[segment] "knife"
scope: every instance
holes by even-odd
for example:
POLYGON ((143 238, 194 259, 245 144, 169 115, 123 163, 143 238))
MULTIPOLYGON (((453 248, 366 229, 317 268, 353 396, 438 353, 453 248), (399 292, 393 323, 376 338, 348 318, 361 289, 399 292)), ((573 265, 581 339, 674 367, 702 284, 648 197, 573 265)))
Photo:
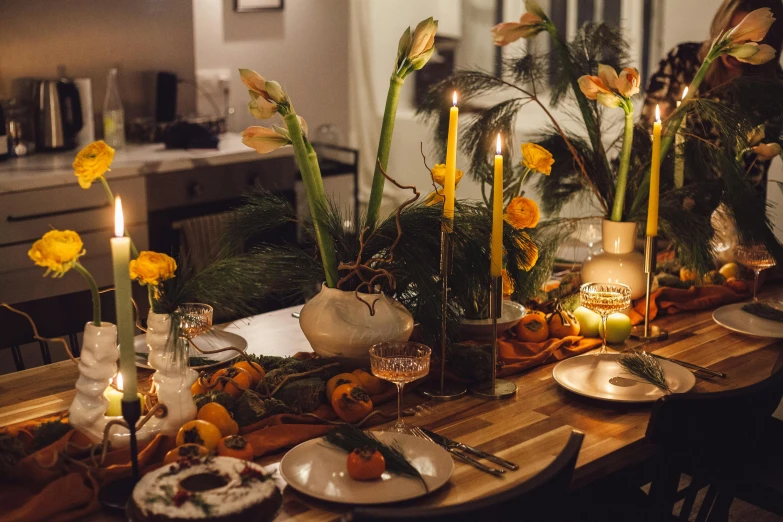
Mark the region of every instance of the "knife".
POLYGON ((460 442, 445 437, 425 428, 420 429, 427 434, 436 443, 447 448, 452 448, 462 450, 495 463, 511 470, 518 470, 520 466, 497 456, 472 447, 460 442))
POLYGON ((662 360, 666 360, 692 370, 698 371, 711 376, 716 377, 725 378, 728 376, 724 373, 707 368, 683 361, 667 357, 652 353, 649 354, 654 357, 658 358, 662 360))

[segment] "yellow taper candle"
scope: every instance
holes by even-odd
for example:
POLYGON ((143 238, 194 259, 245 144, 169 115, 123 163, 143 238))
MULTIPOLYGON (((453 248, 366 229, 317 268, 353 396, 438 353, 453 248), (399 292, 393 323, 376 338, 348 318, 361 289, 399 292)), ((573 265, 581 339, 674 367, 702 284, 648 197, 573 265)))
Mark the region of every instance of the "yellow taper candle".
POLYGON ((445 218, 454 219, 454 214, 456 165, 458 118, 459 110, 457 106, 457 96, 456 91, 453 94, 453 105, 450 110, 447 145, 445 167, 444 201, 443 214, 445 218))
POLYGON ((656 104, 656 121, 654 122, 653 131, 652 152, 650 172, 648 215, 646 233, 647 236, 657 236, 658 232, 659 187, 660 179, 660 171, 661 129, 660 109, 656 104))
POLYGON ((496 153, 494 163, 493 190, 493 203, 491 249, 491 276, 496 277, 501 276, 502 272, 503 238, 503 157, 501 154, 501 138, 499 133, 497 137, 496 153))
POLYGON ((124 237, 124 221, 120 196, 115 199, 115 236, 111 240, 111 245, 115 294, 116 315, 120 354, 120 370, 124 378, 123 401, 130 402, 137 400, 137 379, 135 361, 134 334, 134 322, 131 297, 131 283, 129 269, 131 242, 130 237, 124 237))

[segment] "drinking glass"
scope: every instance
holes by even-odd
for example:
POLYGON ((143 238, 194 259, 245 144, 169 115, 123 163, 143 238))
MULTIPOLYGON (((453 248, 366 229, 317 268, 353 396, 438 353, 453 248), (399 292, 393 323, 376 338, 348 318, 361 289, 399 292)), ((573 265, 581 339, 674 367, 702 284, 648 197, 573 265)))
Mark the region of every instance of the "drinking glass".
POLYGON ((178 309, 180 317, 180 327, 182 336, 188 339, 192 339, 202 334, 207 332, 212 328, 213 320, 213 307, 207 304, 197 303, 183 303, 178 309))
POLYGON ((391 341, 377 344, 370 348, 369 352, 372 373, 379 378, 392 382, 397 386, 398 394, 398 410, 397 421, 393 428, 395 432, 406 433, 407 429, 402 419, 402 395, 404 384, 421 378, 427 375, 429 371, 431 349, 424 345, 412 342, 402 341, 391 341))
POLYGON ((604 283, 585 283, 580 288, 580 295, 581 305, 597 313, 601 316, 603 329, 602 344, 598 354, 607 353, 606 340, 607 320, 608 316, 614 313, 623 311, 631 306, 631 289, 627 286, 622 284, 604 283))
POLYGON ((758 280, 761 271, 775 266, 776 262, 763 244, 755 244, 751 245, 738 245, 735 250, 735 255, 737 262, 753 270, 755 274, 753 292, 753 303, 758 302, 757 293, 758 280))

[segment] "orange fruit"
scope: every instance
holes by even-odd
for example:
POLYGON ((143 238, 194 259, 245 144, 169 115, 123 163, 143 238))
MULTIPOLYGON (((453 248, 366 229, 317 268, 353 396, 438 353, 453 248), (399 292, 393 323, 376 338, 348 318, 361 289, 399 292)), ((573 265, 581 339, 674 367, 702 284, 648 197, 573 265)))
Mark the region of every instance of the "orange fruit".
POLYGON ((215 402, 210 402, 201 407, 198 411, 197 415, 197 419, 209 422, 218 427, 223 437, 238 434, 239 430, 238 424, 231 416, 227 409, 223 406, 215 402))
POLYGON ((212 423, 202 420, 194 420, 186 423, 181 427, 177 434, 176 441, 176 445, 180 446, 187 443, 197 444, 205 447, 210 451, 214 451, 217 447, 222 435, 219 428, 212 423))
POLYGON ((530 311, 522 318, 515 328, 515 332, 518 339, 524 342, 543 342, 549 337, 549 328, 544 314, 536 311, 530 311))
POLYGON ((174 463, 178 460, 182 458, 205 456, 209 454, 209 450, 203 446, 192 443, 186 443, 171 450, 165 455, 163 463, 168 464, 174 463))
POLYGON ((339 386, 334 390, 331 402, 335 412, 341 419, 349 423, 354 423, 360 421, 372 411, 373 407, 372 401, 367 393, 363 388, 350 384, 344 384, 339 386))
POLYGON ((548 321, 549 337, 561 339, 565 337, 578 335, 580 331, 580 325, 573 313, 563 310, 559 310, 547 316, 548 321))
POLYGON ((252 375, 246 370, 235 367, 230 367, 219 370, 212 375, 208 384, 214 389, 220 391, 225 391, 235 398, 239 398, 243 394, 245 390, 252 388, 252 375))
POLYGON ((361 387, 365 389, 369 395, 377 395, 384 392, 386 382, 381 379, 362 369, 356 369, 351 373, 359 379, 361 387))
POLYGON ((238 435, 226 436, 218 442, 217 452, 219 456, 231 457, 248 461, 252 461, 254 457, 254 450, 252 446, 244 437, 238 435))
POLYGON ((340 373, 329 379, 326 385, 326 397, 330 402, 335 389, 339 386, 345 384, 362 385, 359 379, 356 375, 349 373, 340 373))
POLYGON ((242 361, 235 363, 233 367, 245 370, 251 375, 253 389, 258 384, 265 375, 265 370, 260 364, 253 362, 242 360, 242 361))

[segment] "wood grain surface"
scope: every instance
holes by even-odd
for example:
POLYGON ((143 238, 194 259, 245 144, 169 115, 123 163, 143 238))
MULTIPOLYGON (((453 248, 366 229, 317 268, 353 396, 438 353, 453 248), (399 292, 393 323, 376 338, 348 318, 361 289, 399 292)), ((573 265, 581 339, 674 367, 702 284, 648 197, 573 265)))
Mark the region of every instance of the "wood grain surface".
MULTIPOLYGON (((409 424, 425 426, 445 435, 518 463, 521 470, 509 473, 503 478, 494 478, 458 461, 450 482, 436 493, 415 502, 420 505, 442 505, 462 503, 507 488, 541 470, 560 452, 572 428, 584 432, 586 437, 579 457, 572 487, 578 488, 617 470, 653 455, 657 449, 643 440, 652 405, 629 405, 603 402, 578 396, 560 388, 552 378, 552 365, 546 365, 509 378, 519 386, 515 398, 497 401, 487 401, 470 396, 451 402, 440 403, 426 400, 414 394, 406 395, 406 407, 416 407, 416 416, 406 420, 409 424)), ((727 379, 697 380, 695 392, 710 392, 743 387, 767 378, 783 361, 783 340, 756 338, 734 333, 714 323, 711 310, 662 318, 654 323, 670 331, 669 340, 643 345, 635 341, 627 341, 627 347, 643 346, 645 350, 725 372, 727 379)), ((73 395, 73 385, 78 373, 74 363, 64 362, 0 377, 0 426, 65 410, 73 395)), ((277 520, 336 521, 348 508, 311 499, 286 488, 283 507, 277 520)), ((276 465, 282 457, 283 452, 260 459, 261 464, 276 465)), ((383 409, 393 412, 395 405, 388 404, 383 409)))

